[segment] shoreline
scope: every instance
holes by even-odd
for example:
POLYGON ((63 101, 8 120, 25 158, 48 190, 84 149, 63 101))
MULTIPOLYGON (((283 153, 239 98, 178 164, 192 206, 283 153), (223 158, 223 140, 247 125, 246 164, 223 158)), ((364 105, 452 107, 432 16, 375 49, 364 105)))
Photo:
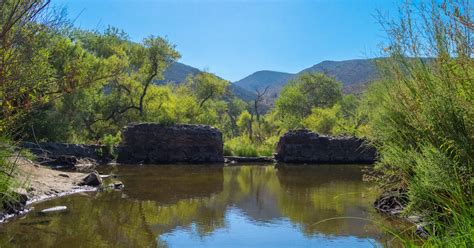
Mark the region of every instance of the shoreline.
POLYGON ((80 186, 83 188, 72 190, 74 191, 62 192, 51 195, 40 195, 36 196, 33 198, 28 200, 25 206, 24 205, 22 209, 15 211, 19 211, 17 213, 7 214, 4 213, 0 213, 0 225, 8 223, 10 220, 23 216, 27 214, 32 210, 34 209, 31 205, 42 202, 53 200, 59 198, 68 196, 80 193, 86 193, 97 192, 99 188, 88 186, 80 186))
POLYGON ((15 165, 17 168, 15 178, 22 186, 17 188, 16 192, 18 193, 19 197, 25 199, 18 202, 9 209, 6 206, 4 211, 0 213, 0 225, 18 216, 21 216, 31 211, 31 205, 37 203, 54 199, 78 193, 98 191, 99 187, 85 185, 81 185, 82 181, 90 174, 85 172, 65 171, 55 170, 46 166, 42 166, 23 157, 15 158, 15 165))

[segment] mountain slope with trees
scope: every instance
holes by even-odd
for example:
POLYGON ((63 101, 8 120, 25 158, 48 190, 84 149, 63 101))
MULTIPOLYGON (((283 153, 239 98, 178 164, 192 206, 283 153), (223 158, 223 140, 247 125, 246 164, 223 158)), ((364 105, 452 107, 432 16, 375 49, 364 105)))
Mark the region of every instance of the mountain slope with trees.
POLYGON ((360 94, 366 88, 367 84, 377 79, 378 75, 376 64, 378 58, 372 59, 359 59, 340 61, 324 61, 294 74, 274 71, 259 71, 233 83, 249 91, 262 90, 269 86, 267 97, 272 103, 277 98, 283 86, 296 77, 308 72, 315 73, 322 73, 339 81, 343 84, 343 89, 344 93, 360 94))
MULTIPOLYGON (((168 68, 163 72, 163 79, 157 81, 158 84, 162 84, 171 83, 178 84, 186 82, 187 76, 194 76, 202 73, 202 71, 194 67, 179 62, 175 62, 170 64, 168 68)), ((254 100, 256 96, 254 92, 243 88, 235 84, 231 83, 229 86, 229 90, 237 97, 245 101, 249 101, 254 100)))
POLYGON ((295 74, 282 72, 273 71, 265 70, 261 70, 263 71, 258 71, 234 83, 234 84, 239 86, 245 89, 250 91, 261 90, 267 87, 281 87, 285 84, 292 78, 296 75, 295 74))

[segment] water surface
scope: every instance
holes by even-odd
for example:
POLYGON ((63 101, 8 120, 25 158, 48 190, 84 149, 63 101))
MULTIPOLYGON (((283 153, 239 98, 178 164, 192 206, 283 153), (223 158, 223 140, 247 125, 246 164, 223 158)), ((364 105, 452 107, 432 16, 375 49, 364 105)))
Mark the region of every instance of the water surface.
POLYGON ((376 194, 370 184, 362 181, 362 165, 328 165, 285 167, 277 168, 271 165, 217 167, 213 166, 160 165, 156 166, 119 166, 107 168, 106 172, 115 174, 125 185, 125 190, 74 195, 36 204, 33 211, 25 216, 0 227, 0 247, 374 247, 383 246, 391 237, 385 235, 379 226, 389 224, 370 207, 376 194), (49 215, 39 215, 40 210, 58 205, 68 206, 68 212, 49 215))

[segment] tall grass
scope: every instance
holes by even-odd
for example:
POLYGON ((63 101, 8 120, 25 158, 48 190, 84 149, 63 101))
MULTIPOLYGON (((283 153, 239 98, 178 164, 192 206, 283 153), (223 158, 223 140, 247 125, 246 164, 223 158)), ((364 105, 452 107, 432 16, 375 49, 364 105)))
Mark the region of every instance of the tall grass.
POLYGON ((472 58, 472 24, 469 1, 434 1, 426 6, 423 2, 415 5, 408 3, 401 8, 401 19, 397 22, 383 22, 391 39, 391 43, 387 47, 390 57, 381 67, 387 79, 371 87, 367 97, 378 103, 370 115, 370 131, 381 156, 381 160, 375 167, 384 174, 378 180, 385 189, 402 188, 408 191, 409 204, 404 212, 423 216, 430 238, 426 241, 426 245, 461 247, 474 247, 473 199, 474 143, 474 62, 472 58))
POLYGON ((15 162, 11 160, 12 156, 14 153, 14 147, 10 140, 5 137, 0 137, 0 212, 3 212, 4 203, 9 202, 14 202, 18 197, 14 190, 17 185, 15 178, 16 168, 15 162))

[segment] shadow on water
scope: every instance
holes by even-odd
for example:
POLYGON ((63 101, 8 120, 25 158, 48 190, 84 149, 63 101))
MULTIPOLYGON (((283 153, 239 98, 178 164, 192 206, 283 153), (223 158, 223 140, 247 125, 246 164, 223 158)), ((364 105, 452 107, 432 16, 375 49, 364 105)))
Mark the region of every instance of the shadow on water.
POLYGON ((115 174, 126 186, 123 192, 132 199, 143 201, 149 200, 158 201, 163 204, 168 203, 175 203, 179 200, 189 198, 196 198, 207 197, 212 194, 221 192, 223 188, 223 166, 180 165, 159 165, 159 169, 157 166, 140 166, 138 170, 136 166, 120 166, 103 172, 115 174))
POLYGON ((369 184, 362 182, 362 166, 355 165, 287 166, 238 166, 226 167, 204 166, 161 166, 118 166, 105 169, 105 171, 115 174, 126 186, 125 190, 75 195, 37 204, 34 210, 25 217, 0 226, 0 247, 147 247, 152 246, 189 247, 268 247, 304 247, 308 246, 353 247, 370 247, 385 242, 384 232, 370 221, 350 218, 328 219, 348 216, 382 222, 386 221, 372 211, 371 204, 375 195, 369 184), (36 211, 56 205, 68 206, 68 212, 49 216, 39 216, 36 211))

